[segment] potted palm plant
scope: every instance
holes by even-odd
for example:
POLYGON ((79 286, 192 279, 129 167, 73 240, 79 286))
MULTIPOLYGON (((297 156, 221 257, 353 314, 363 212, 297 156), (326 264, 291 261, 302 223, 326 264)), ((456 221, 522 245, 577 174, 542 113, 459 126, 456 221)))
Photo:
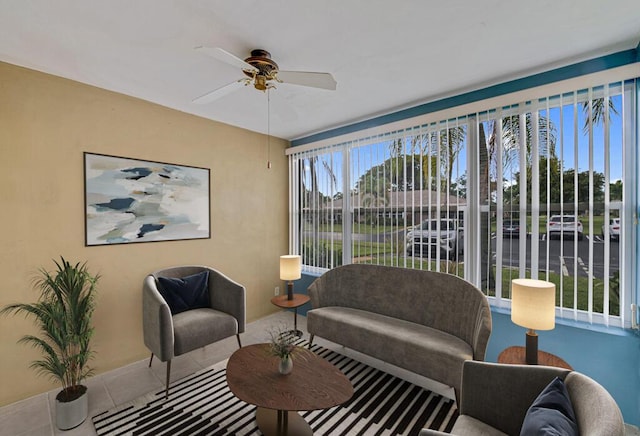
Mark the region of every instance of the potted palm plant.
POLYGON ((32 362, 30 366, 40 373, 48 376, 61 384, 62 390, 56 395, 56 424, 59 429, 64 430, 79 426, 88 416, 88 401, 87 388, 81 382, 93 372, 87 365, 93 354, 90 348, 90 341, 94 330, 91 324, 91 319, 95 304, 95 293, 99 275, 91 276, 85 263, 72 264, 62 257, 60 262, 54 261, 57 267, 55 272, 51 273, 42 268, 34 281, 34 287, 41 292, 37 303, 19 303, 7 305, 1 310, 0 314, 23 313, 28 318, 33 319, 39 330, 39 335, 25 335, 18 341, 30 345, 42 352, 44 358, 32 362))

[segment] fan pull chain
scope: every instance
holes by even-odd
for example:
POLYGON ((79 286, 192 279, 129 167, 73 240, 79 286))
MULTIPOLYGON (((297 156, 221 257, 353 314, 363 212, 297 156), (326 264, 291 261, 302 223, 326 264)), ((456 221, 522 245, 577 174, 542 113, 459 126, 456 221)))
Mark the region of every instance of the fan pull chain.
POLYGON ((267 169, 271 169, 270 152, 270 98, 270 90, 268 87, 267 92, 267 113, 268 111, 267 118, 267 146, 268 150, 267 163, 267 169))

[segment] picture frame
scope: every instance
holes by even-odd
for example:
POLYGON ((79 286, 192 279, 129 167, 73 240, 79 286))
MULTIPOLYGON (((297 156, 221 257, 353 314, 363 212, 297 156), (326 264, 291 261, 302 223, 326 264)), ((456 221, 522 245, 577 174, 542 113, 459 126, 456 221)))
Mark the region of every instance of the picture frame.
POLYGON ((86 152, 84 156, 85 242, 85 246, 92 246, 197 239, 207 239, 211 237, 210 222, 210 169, 206 168, 86 152))

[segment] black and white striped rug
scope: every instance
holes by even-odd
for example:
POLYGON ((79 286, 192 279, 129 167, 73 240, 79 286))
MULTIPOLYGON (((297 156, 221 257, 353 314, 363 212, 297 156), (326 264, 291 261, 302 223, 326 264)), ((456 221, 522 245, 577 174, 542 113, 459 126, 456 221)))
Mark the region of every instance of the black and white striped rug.
MULTIPOLYGON (((298 413, 311 425, 314 435, 415 435, 425 427, 449 432, 459 414, 453 401, 401 379, 322 347, 315 345, 312 350, 338 367, 349 378, 354 388, 354 395, 346 404, 329 409, 298 413)), ((164 400, 164 390, 152 393, 126 404, 93 417, 92 420, 98 436, 135 435, 168 435, 175 436, 218 435, 261 435, 255 420, 255 407, 236 398, 229 390, 226 383, 226 362, 222 362, 171 384, 169 400, 164 400)))

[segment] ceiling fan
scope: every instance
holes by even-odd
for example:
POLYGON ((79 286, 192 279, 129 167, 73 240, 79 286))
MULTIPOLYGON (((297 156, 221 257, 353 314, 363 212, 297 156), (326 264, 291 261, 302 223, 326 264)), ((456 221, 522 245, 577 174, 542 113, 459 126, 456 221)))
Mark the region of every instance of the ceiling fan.
POLYGON ((204 47, 196 47, 196 50, 228 64, 240 68, 246 76, 203 95, 192 101, 197 104, 204 104, 209 103, 243 86, 253 85, 256 90, 264 91, 274 87, 276 83, 283 83, 331 90, 335 90, 337 83, 330 73, 295 71, 280 71, 276 62, 272 60, 269 52, 262 49, 255 49, 251 51, 251 56, 243 60, 236 56, 220 48, 204 47))

